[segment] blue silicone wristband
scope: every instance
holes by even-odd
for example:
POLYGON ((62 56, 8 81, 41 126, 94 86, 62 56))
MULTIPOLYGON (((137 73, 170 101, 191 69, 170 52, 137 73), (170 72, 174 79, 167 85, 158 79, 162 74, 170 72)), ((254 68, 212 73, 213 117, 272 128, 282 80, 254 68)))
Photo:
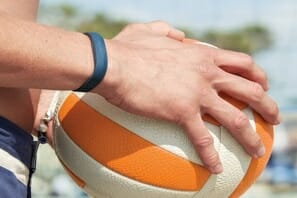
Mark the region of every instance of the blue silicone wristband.
POLYGON ((98 34, 94 32, 86 32, 88 33, 84 33, 90 38, 93 53, 94 61, 94 70, 92 76, 91 76, 77 89, 73 91, 83 92, 87 92, 91 90, 97 86, 103 79, 106 73, 107 69, 107 55, 106 48, 104 40, 101 35, 98 34))

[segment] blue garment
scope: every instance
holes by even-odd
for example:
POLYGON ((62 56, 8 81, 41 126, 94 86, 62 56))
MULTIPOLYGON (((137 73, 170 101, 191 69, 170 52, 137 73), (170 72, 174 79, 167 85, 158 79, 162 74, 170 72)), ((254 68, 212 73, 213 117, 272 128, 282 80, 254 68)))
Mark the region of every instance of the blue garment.
POLYGON ((31 188, 30 190, 31 177, 35 169, 36 153, 38 145, 33 139, 31 135, 13 123, 6 119, 0 116, 0 197, 7 198, 31 198, 31 188))

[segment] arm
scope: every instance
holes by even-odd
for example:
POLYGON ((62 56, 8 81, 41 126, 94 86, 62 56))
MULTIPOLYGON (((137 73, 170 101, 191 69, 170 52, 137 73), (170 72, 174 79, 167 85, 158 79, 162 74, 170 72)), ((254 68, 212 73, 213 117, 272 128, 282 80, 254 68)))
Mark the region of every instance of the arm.
POLYGON ((92 51, 91 51, 89 39, 81 33, 69 32, 56 28, 39 25, 35 23, 20 20, 9 16, 0 12, 0 26, 1 30, 0 37, 0 86, 5 87, 43 88, 50 89, 66 89, 70 90, 79 87, 88 76, 92 74, 93 64, 92 51))
MULTIPOLYGON (((250 57, 244 54, 217 49, 201 45, 187 44, 180 41, 184 38, 180 33, 161 21, 156 23, 130 25, 114 38, 110 40, 105 40, 108 54, 108 70, 102 82, 92 91, 103 96, 110 102, 127 111, 145 116, 168 120, 181 125, 191 140, 198 154, 204 163, 212 172, 217 173, 222 171, 219 158, 213 146, 212 138, 203 123, 201 116, 208 113, 222 123, 243 146, 250 155, 258 157, 264 154, 263 147, 259 137, 255 135, 245 115, 220 97, 218 93, 223 92, 245 102, 254 108, 269 122, 274 124, 278 123, 278 109, 274 101, 269 98, 265 91, 266 79, 263 72, 255 65, 250 57), (237 73, 248 78, 248 79, 232 74, 237 73), (223 68, 227 68, 230 72, 226 72, 223 68)), ((9 87, 28 87, 51 89, 63 89, 72 90, 77 88, 91 75, 93 68, 92 52, 88 38, 82 34, 36 24, 14 19, 3 14, 0 18, 0 26, 1 30, 0 37, 0 86, 9 87)))

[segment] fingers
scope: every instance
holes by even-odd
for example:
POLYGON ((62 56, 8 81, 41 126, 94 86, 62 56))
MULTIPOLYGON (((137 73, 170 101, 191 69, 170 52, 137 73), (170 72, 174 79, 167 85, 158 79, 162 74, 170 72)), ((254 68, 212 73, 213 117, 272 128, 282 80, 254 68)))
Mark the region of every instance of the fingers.
POLYGON ((227 129, 230 133, 244 148, 251 156, 256 157, 260 157, 265 154, 265 149, 259 136, 254 130, 249 121, 246 115, 241 111, 218 96, 212 98, 212 100, 207 99, 207 105, 202 108, 203 112, 207 113, 213 117, 227 129))
POLYGON ((183 125, 188 136, 195 148, 195 149, 206 168, 208 168, 212 173, 217 174, 221 173, 223 170, 222 164, 221 163, 217 152, 214 147, 213 139, 208 130, 205 126, 202 120, 200 115, 198 115, 193 118, 189 120, 188 119, 184 125, 183 125))
POLYGON ((182 31, 172 27, 168 24, 164 22, 160 21, 156 21, 145 24, 153 31, 153 32, 162 36, 167 36, 171 38, 179 41, 183 41, 185 37, 185 33, 182 31))
POLYGON ((250 81, 244 78, 224 72, 224 76, 222 76, 220 81, 214 83, 214 87, 220 92, 223 92, 239 100, 244 102, 260 113, 265 120, 272 124, 279 124, 280 120, 279 116, 279 112, 277 104, 271 99, 265 91, 258 83, 250 81))
POLYGON ((258 66, 257 66, 249 55, 242 53, 230 51, 229 50, 217 49, 215 53, 215 57, 214 58, 215 64, 219 66, 228 72, 240 75, 250 80, 254 81, 258 83, 262 86, 264 90, 268 90, 268 86, 267 79, 265 72, 258 66))

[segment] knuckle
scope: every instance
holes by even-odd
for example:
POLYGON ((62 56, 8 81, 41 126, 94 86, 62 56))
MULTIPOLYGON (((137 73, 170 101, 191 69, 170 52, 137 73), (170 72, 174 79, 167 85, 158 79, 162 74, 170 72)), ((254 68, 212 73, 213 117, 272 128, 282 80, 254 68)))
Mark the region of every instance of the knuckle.
POLYGON ((199 92, 199 102, 201 110, 205 111, 206 112, 207 112, 213 109, 215 107, 213 106, 214 102, 215 98, 216 100, 215 96, 211 90, 210 87, 203 87, 205 88, 201 88, 201 90, 199 92))
POLYGON ((174 117, 174 121, 177 123, 181 124, 186 123, 187 120, 194 114, 194 110, 193 105, 185 101, 181 101, 177 103, 175 103, 171 106, 176 113, 176 115, 174 117))
POLYGON ((240 131, 249 125, 249 120, 246 115, 242 112, 239 112, 235 118, 233 122, 234 126, 234 128, 237 130, 235 131, 240 131))
POLYGON ((218 69, 213 64, 209 64, 205 63, 206 64, 199 64, 198 67, 198 71, 201 76, 207 80, 211 81, 212 80, 216 77, 218 73, 218 69))
POLYGON ((270 108, 269 109, 268 113, 270 117, 274 117, 278 115, 279 111, 278 106, 276 102, 273 102, 270 108))
POLYGON ((194 146, 198 148, 199 149, 203 149, 213 145, 214 141, 212 137, 210 135, 206 135, 206 136, 201 137, 193 142, 194 146))
POLYGON ((206 45, 199 45, 201 50, 202 47, 204 55, 210 59, 215 64, 213 65, 217 65, 215 63, 216 56, 217 57, 220 52, 221 51, 215 48, 211 47, 210 47, 206 45))
POLYGON ((257 152, 260 147, 262 146, 262 142, 259 136, 255 134, 255 136, 256 136, 254 141, 250 141, 249 149, 255 152, 257 152))
POLYGON ((202 74, 207 74, 211 71, 211 67, 207 64, 199 64, 198 67, 198 71, 202 74))
POLYGON ((204 87, 200 89, 200 95, 204 97, 204 98, 210 95, 210 91, 209 87, 204 87))
POLYGON ((260 102, 263 98, 265 94, 265 92, 260 84, 259 84, 255 82, 253 82, 252 85, 252 93, 254 94, 252 94, 254 102, 260 102))
POLYGON ((267 75, 264 71, 260 70, 258 73, 258 79, 256 80, 262 81, 260 80, 264 81, 267 81, 268 79, 267 75))
POLYGON ((175 104, 175 105, 178 111, 182 112, 183 113, 187 113, 191 111, 192 109, 192 105, 188 103, 190 102, 185 101, 181 101, 175 104))
POLYGON ((243 53, 239 52, 238 56, 239 55, 241 59, 241 60, 244 65, 250 66, 254 65, 254 61, 252 57, 250 55, 243 53))
POLYGON ((205 156, 205 159, 203 159, 205 165, 209 167, 211 167, 215 164, 218 164, 219 162, 219 158, 217 152, 212 152, 208 154, 205 156))

